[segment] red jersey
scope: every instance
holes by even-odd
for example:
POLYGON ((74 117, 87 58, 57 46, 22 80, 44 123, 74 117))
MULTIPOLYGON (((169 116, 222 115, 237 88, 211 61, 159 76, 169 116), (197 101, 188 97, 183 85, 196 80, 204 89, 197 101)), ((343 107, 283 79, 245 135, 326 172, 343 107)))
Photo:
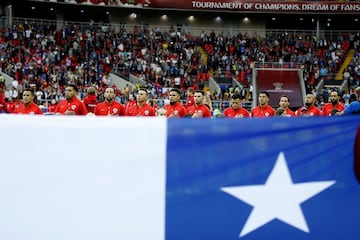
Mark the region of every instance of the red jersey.
POLYGON ((95 115, 100 116, 124 116, 125 114, 125 108, 119 103, 115 101, 113 101, 110 105, 108 102, 104 101, 104 102, 98 104, 94 110, 95 115))
POLYGON ((185 108, 187 108, 194 105, 195 104, 194 100, 194 96, 190 96, 185 105, 185 108))
POLYGON ((250 117, 250 113, 244 108, 240 107, 239 109, 235 109, 231 107, 229 107, 224 110, 224 116, 228 118, 243 117, 250 117))
POLYGON ((181 103, 177 102, 172 105, 173 104, 169 104, 165 106, 166 112, 166 116, 168 117, 173 116, 184 117, 186 115, 186 111, 184 106, 181 103))
POLYGON ((47 112, 50 113, 55 113, 56 108, 57 104, 50 104, 48 107, 47 112))
POLYGON ((275 110, 269 105, 267 105, 263 108, 259 107, 261 106, 256 106, 256 107, 252 109, 251 114, 252 117, 256 118, 267 117, 271 117, 275 115, 275 110))
POLYGON ((0 95, 0 114, 2 112, 4 108, 6 103, 4 99, 4 95, 2 92, 0 95))
POLYGON ((299 108, 297 111, 296 115, 299 116, 320 116, 322 115, 322 111, 316 107, 314 106, 307 107, 306 106, 299 108))
POLYGON ((70 100, 63 100, 59 102, 55 110, 55 113, 65 114, 66 111, 71 111, 75 112, 75 115, 85 115, 88 113, 86 108, 83 102, 82 102, 77 98, 75 97, 70 100))
POLYGON ((345 109, 344 105, 340 102, 335 105, 335 106, 331 103, 329 103, 325 104, 322 110, 322 112, 324 116, 331 116, 331 114, 332 110, 336 108, 337 110, 342 111, 345 109))
POLYGON ((43 113, 39 106, 36 104, 32 102, 27 107, 23 104, 20 105, 16 108, 15 109, 14 113, 17 114, 32 114, 30 115, 37 114, 43 114, 43 113))
POLYGON ((155 111, 149 104, 145 103, 144 103, 142 107, 138 107, 138 105, 133 105, 129 106, 129 107, 126 111, 126 115, 129 116, 155 116, 155 111))
POLYGON ((88 112, 90 112, 94 113, 95 107, 96 107, 98 103, 97 96, 94 94, 89 94, 89 95, 85 97, 83 101, 85 105, 88 112))
POLYGON ((196 114, 200 115, 204 118, 211 118, 211 113, 208 107, 204 104, 196 105, 195 104, 185 109, 187 110, 187 114, 193 115, 196 114))
POLYGON ((288 108, 285 109, 287 110, 285 110, 288 116, 296 116, 295 112, 288 108))
POLYGON ((125 107, 125 111, 127 112, 129 108, 130 107, 136 105, 137 105, 137 104, 136 100, 130 100, 126 102, 125 107))
POLYGON ((14 113, 15 110, 17 106, 18 105, 14 102, 6 102, 4 106, 4 109, 6 113, 14 113))

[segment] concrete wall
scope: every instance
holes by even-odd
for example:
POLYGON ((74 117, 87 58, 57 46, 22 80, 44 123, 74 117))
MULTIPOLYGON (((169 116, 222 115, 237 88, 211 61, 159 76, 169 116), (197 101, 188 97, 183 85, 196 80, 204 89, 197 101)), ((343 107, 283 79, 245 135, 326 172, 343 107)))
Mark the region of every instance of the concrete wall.
POLYGON ((186 12, 171 12, 164 14, 159 12, 151 13, 137 13, 131 10, 127 14, 113 15, 111 17, 111 25, 120 27, 120 23, 126 23, 126 28, 130 30, 136 25, 141 28, 145 26, 150 29, 154 29, 159 26, 161 30, 168 30, 172 26, 176 29, 179 24, 184 32, 191 32, 194 36, 199 36, 203 30, 207 33, 210 33, 213 29, 217 34, 221 32, 225 35, 229 33, 236 36, 239 32, 243 33, 247 32, 250 34, 256 34, 261 36, 265 36, 266 23, 264 18, 259 17, 253 18, 249 17, 248 20, 244 20, 244 16, 239 14, 227 13, 210 14, 204 15, 200 13, 186 12))

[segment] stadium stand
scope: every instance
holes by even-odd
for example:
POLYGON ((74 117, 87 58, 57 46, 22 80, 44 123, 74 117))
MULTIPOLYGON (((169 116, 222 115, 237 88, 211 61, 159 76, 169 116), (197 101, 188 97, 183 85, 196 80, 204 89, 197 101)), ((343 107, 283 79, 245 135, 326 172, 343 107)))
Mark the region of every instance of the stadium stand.
MULTIPOLYGON (((235 34, 213 31, 210 27, 197 35, 180 28, 175 28, 171 25, 165 28, 133 25, 94 23, 77 23, 14 17, 12 27, 8 26, 3 22, 0 40, 1 68, 3 73, 15 78, 10 88, 5 90, 5 98, 9 97, 16 90, 18 96, 24 87, 35 88, 38 104, 47 106, 52 99, 58 101, 63 98, 63 87, 69 83, 76 83, 80 89, 80 98, 84 99, 88 86, 96 86, 99 100, 103 101, 103 91, 106 86, 114 86, 109 73, 114 73, 129 80, 129 73, 145 81, 152 98, 159 99, 160 106, 166 98, 167 89, 176 87, 182 90, 182 98, 184 102, 187 87, 209 91, 209 79, 214 78, 222 91, 210 92, 212 99, 220 109, 228 105, 228 97, 234 92, 242 92, 246 100, 247 108, 251 108, 252 98, 252 67, 259 66, 266 68, 301 68, 303 72, 303 79, 306 84, 306 91, 318 94, 320 99, 326 90, 316 88, 320 82, 334 82, 336 76, 345 70, 345 79, 348 86, 343 88, 349 92, 358 85, 357 66, 359 39, 358 33, 348 32, 341 32, 319 39, 313 31, 295 31, 289 32, 284 30, 266 31, 264 37, 258 34, 239 31, 235 34), (348 57, 354 51, 354 58, 348 57), (234 85, 233 78, 238 84, 234 85)), ((134 90, 130 85, 122 89, 117 89, 117 98, 121 103, 126 103, 129 93, 132 93, 141 86, 137 83, 134 90)), ((324 84, 329 88, 341 86, 324 84)))

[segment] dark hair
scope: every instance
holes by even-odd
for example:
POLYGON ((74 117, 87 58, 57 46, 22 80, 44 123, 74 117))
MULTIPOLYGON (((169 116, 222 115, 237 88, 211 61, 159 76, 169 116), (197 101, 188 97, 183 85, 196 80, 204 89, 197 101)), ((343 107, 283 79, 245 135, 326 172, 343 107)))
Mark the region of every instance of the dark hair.
POLYGON ((175 88, 174 88, 169 91, 171 92, 175 92, 179 94, 180 96, 181 94, 181 93, 179 89, 175 88))
POLYGON ((357 100, 356 96, 353 92, 350 96, 349 100, 349 104, 350 103, 357 100))
POLYGON ((287 98, 288 102, 290 102, 290 100, 288 96, 286 95, 281 95, 280 99, 284 97, 287 98))
POLYGON ((238 93, 235 93, 231 95, 231 99, 241 99, 242 101, 243 97, 238 93))
POLYGON ((148 90, 146 88, 142 87, 140 87, 137 92, 141 91, 145 91, 147 95, 149 94, 148 90))
POLYGON ((260 94, 258 95, 262 94, 265 94, 269 99, 270 97, 270 96, 268 92, 266 91, 262 91, 258 93, 260 94))
POLYGON ((339 95, 339 91, 337 89, 333 89, 330 91, 330 95, 332 92, 336 92, 337 94, 338 95, 339 95))
POLYGON ((30 88, 26 88, 23 90, 23 94, 25 91, 31 92, 32 95, 34 95, 34 90, 30 88))
POLYGON ((78 88, 76 84, 68 84, 67 87, 71 87, 77 92, 78 92, 78 88))

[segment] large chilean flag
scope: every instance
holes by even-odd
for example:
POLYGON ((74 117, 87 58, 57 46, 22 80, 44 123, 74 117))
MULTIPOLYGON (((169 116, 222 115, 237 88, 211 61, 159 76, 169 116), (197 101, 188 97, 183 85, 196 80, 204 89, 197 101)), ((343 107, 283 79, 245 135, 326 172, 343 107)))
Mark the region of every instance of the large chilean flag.
POLYGON ((205 120, 146 118, 116 118, 0 115, 0 240, 124 240, 157 239, 175 240, 280 239, 305 240, 353 239, 359 236, 360 203, 359 166, 360 137, 357 133, 360 121, 360 117, 281 118, 255 119, 209 119, 205 120))

